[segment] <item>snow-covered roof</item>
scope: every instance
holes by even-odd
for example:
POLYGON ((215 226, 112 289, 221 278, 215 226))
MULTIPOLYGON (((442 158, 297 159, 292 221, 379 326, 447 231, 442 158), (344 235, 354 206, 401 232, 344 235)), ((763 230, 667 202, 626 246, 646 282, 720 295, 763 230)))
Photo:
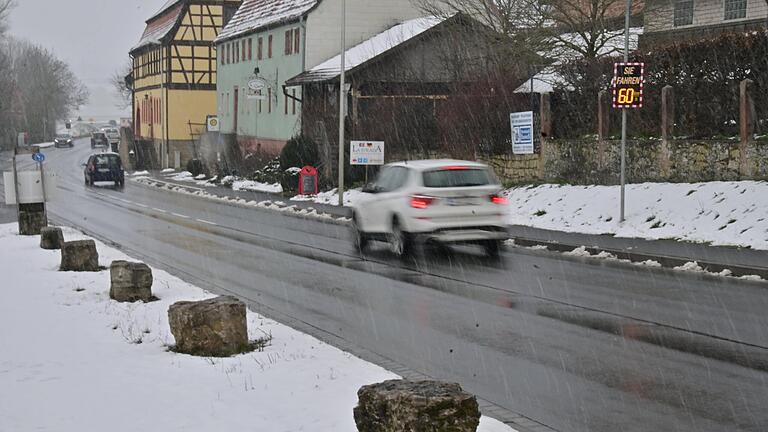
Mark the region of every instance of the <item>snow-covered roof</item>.
MULTIPOLYGON (((345 71, 349 71, 408 41, 443 22, 444 18, 432 17, 422 17, 400 23, 347 50, 345 60, 345 71)), ((289 80, 289 84, 296 84, 329 80, 338 77, 341 72, 341 56, 340 54, 289 80)))
POLYGON ((167 0, 159 10, 154 14, 150 17, 148 21, 153 19, 159 16, 160 15, 172 6, 182 1, 183 0, 167 0))
MULTIPOLYGON (((132 51, 148 45, 157 44, 173 29, 181 14, 183 7, 183 2, 177 2, 179 3, 169 9, 165 6, 162 13, 154 16, 147 21, 147 25, 143 34, 139 42, 132 50, 132 51)), ((178 3, 169 0, 168 4, 178 3)))
POLYGON ((217 38, 216 42, 230 39, 248 33, 253 32, 264 27, 297 20, 314 8, 320 0, 245 0, 217 38))
MULTIPOLYGON (((555 88, 564 86, 571 88, 563 77, 557 73, 554 67, 547 67, 537 73, 515 89, 514 93, 531 93, 531 81, 533 81, 533 93, 544 93, 553 92, 555 88)), ((553 66, 561 64, 568 61, 577 59, 582 55, 570 45, 583 45, 585 40, 576 33, 567 33, 559 36, 557 40, 553 40, 553 47, 549 52, 541 53, 542 57, 553 59, 553 66)), ((622 56, 624 47, 624 30, 618 30, 613 32, 606 33, 603 38, 605 42, 598 52, 598 57, 622 56)), ((638 45, 639 37, 644 32, 642 27, 630 28, 629 47, 630 51, 636 50, 638 45)))

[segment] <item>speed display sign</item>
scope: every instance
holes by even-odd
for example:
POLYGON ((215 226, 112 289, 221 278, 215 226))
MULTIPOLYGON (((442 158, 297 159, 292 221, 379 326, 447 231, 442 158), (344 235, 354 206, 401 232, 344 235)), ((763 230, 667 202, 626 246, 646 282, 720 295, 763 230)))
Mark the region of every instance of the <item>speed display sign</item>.
POLYGON ((642 108, 643 100, 644 63, 614 63, 613 93, 613 108, 642 108))

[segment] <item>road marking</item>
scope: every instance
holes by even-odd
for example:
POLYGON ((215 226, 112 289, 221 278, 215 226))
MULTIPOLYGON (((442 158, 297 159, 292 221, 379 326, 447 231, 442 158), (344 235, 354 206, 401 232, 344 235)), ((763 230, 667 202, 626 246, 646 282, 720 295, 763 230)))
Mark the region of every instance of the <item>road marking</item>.
POLYGON ((150 207, 144 204, 138 203, 134 203, 136 205, 144 208, 148 208, 150 207))
POLYGON ((208 221, 201 219, 196 219, 196 221, 207 224, 215 226, 217 226, 219 225, 213 222, 208 221))
POLYGON ((182 214, 171 212, 171 215, 187 219, 191 219, 191 217, 182 214))
POLYGON ((169 213, 165 210, 161 209, 152 207, 152 210, 154 210, 158 212, 165 213, 169 213))

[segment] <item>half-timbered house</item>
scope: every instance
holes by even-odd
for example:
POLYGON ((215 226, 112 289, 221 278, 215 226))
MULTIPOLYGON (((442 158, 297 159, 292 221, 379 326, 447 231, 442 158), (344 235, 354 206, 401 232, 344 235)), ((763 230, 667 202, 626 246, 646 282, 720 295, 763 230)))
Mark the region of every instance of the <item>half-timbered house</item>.
POLYGON ((182 166, 191 158, 197 157, 195 142, 205 125, 207 116, 216 114, 217 55, 214 41, 240 4, 241 0, 168 0, 158 12, 147 20, 145 29, 139 42, 130 52, 133 64, 132 79, 134 92, 133 103, 134 132, 136 142, 151 146, 154 150, 154 165, 178 167, 182 166))

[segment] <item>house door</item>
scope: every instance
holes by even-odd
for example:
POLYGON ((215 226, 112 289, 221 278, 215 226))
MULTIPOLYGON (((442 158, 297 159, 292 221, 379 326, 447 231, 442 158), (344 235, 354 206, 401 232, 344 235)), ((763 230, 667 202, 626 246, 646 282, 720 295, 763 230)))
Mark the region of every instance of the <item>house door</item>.
POLYGON ((234 103, 233 101, 234 107, 233 126, 233 130, 235 134, 238 134, 238 120, 239 98, 239 91, 238 86, 235 86, 234 89, 234 103))

